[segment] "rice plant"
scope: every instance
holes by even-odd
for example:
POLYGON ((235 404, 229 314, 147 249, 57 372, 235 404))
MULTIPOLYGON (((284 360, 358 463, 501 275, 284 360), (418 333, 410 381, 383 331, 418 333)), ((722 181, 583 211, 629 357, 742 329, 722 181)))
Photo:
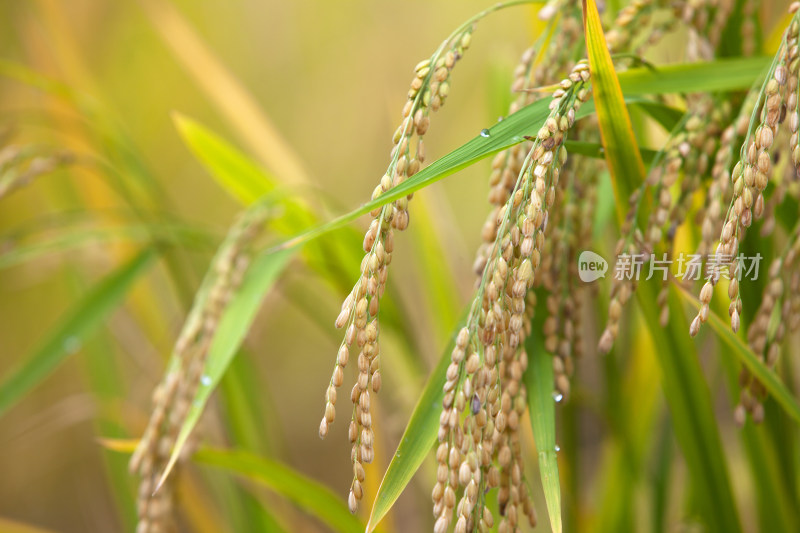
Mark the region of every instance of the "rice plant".
POLYGON ((748 0, 607 2, 560 0, 380 7, 318 3, 259 6, 141 0, 112 5, 41 2, 3 6, 7 51, 0 60, 3 100, 0 160, 4 361, 0 365, 1 531, 427 531, 630 531, 800 531, 797 341, 800 324, 800 140, 799 5, 748 0), (369 9, 380 10, 377 20, 362 20, 369 9))

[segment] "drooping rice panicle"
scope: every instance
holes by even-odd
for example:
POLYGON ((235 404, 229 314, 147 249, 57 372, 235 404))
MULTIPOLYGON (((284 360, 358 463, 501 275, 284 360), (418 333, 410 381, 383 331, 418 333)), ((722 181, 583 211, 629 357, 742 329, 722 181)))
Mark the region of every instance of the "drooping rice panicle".
MULTIPOLYGON (((249 265, 252 242, 260 233, 266 219, 266 208, 255 206, 244 213, 234 225, 212 261, 212 267, 198 292, 191 311, 176 342, 167 372, 153 394, 153 411, 143 435, 129 463, 129 470, 141 477, 138 494, 137 507, 138 520, 137 533, 158 533, 175 530, 173 511, 174 487, 174 472, 162 480, 179 433, 199 387, 208 379, 203 373, 209 349, 223 312, 231 297, 238 288, 249 265)), ((193 446, 184 446, 181 458, 186 457, 193 446)))
MULTIPOLYGON (((371 463, 374 457, 370 394, 377 394, 381 386, 378 313, 380 299, 383 295, 394 248, 394 230, 405 230, 409 221, 408 206, 411 194, 372 212, 373 220, 365 236, 363 246, 366 253, 361 265, 361 276, 343 304, 335 325, 347 331, 339 349, 334 369, 326 394, 325 413, 320 423, 319 432, 321 439, 327 435, 329 426, 335 421, 337 392, 344 379, 344 368, 349 360, 351 348, 357 350, 358 378, 350 394, 354 407, 348 434, 352 447, 353 477, 348 499, 350 510, 354 513, 363 495, 364 465, 371 463)), ((416 173, 425 159, 424 136, 430 124, 430 113, 439 109, 446 101, 450 88, 450 75, 455 65, 469 46, 473 29, 472 24, 468 24, 448 38, 430 59, 420 62, 416 67, 401 123, 394 135, 390 165, 372 195, 373 199, 401 183, 416 173)))
MULTIPOLYGON (((324 439, 335 419, 337 391, 344 381, 344 368, 349 359, 351 347, 358 350, 358 377, 350 396, 354 406, 348 433, 352 445, 351 458, 354 473, 348 498, 348 507, 355 513, 363 496, 364 469, 363 464, 372 462, 374 458, 370 394, 377 394, 381 385, 379 337, 379 303, 384 291, 394 247, 394 230, 403 231, 409 223, 408 205, 412 194, 370 212, 373 219, 365 236, 363 246, 366 253, 361 265, 361 276, 344 302, 335 323, 336 327, 345 329, 344 340, 340 345, 334 368, 326 393, 325 412, 319 427, 319 436, 324 439)), ((454 67, 470 44, 475 23, 488 14, 506 7, 527 2, 521 0, 495 4, 469 20, 449 36, 430 58, 417 64, 400 125, 394 134, 389 167, 372 194, 374 199, 414 175, 425 161, 424 136, 430 126, 430 113, 437 111, 446 100, 450 90, 450 76, 454 67)))
POLYGON ((757 11, 760 4, 760 0, 744 0, 741 7, 742 13, 742 23, 741 28, 742 36, 742 54, 745 56, 752 56, 756 52, 757 44, 756 38, 757 38, 756 28, 757 18, 757 11))
POLYGON ((733 146, 737 139, 743 139, 747 132, 749 121, 758 97, 758 90, 749 92, 734 123, 730 125, 722 132, 719 149, 717 151, 711 173, 712 181, 708 188, 701 226, 701 238, 698 248, 698 253, 704 256, 710 254, 715 240, 722 230, 723 202, 729 203, 732 187, 730 176, 730 168, 734 153, 733 146))
MULTIPOLYGON (((741 323, 742 302, 739 290, 743 262, 739 256, 739 245, 752 221, 761 217, 764 210, 764 191, 768 183, 773 164, 772 155, 774 138, 789 109, 795 108, 797 104, 798 50, 798 20, 796 12, 789 27, 785 32, 781 45, 765 82, 760 92, 740 154, 739 160, 732 172, 733 198, 725 219, 715 256, 729 264, 730 277, 738 280, 729 284, 728 292, 730 300, 729 312, 732 330, 738 331, 741 323), (758 116, 758 126, 753 126, 758 116)), ((691 323, 690 334, 695 336, 708 316, 710 303, 717 278, 713 277, 706 282, 700 294, 702 307, 691 323)))
POLYGON ((587 85, 589 77, 588 65, 581 61, 552 97, 550 115, 538 133, 520 169, 513 192, 498 213, 498 229, 465 327, 460 330, 447 372, 439 431, 437 482, 432 493, 436 533, 448 530, 456 510, 454 530, 458 533, 488 528, 495 520, 485 503, 486 490, 498 487, 499 530, 515 530, 523 514, 535 524, 535 513, 525 482, 519 431, 526 404, 526 391, 521 379, 528 362, 522 344, 530 329, 533 295, 529 290, 541 258, 548 218, 555 201, 560 171, 567 158, 563 143, 565 134, 574 123, 575 111, 589 96, 587 85))
MULTIPOLYGON (((523 54, 514 72, 514 78, 510 90, 517 95, 509 107, 509 114, 513 114, 524 106, 533 102, 541 96, 535 89, 557 79, 561 72, 568 72, 573 66, 573 59, 581 30, 580 11, 572 0, 563 4, 565 15, 556 22, 551 22, 551 31, 554 39, 546 49, 540 62, 533 66, 537 57, 536 46, 527 49, 523 54)), ((498 213, 514 189, 518 175, 525 158, 525 154, 530 150, 531 142, 526 141, 499 152, 493 159, 489 183, 490 189, 488 200, 495 207, 488 216, 482 230, 482 238, 483 244, 479 247, 474 265, 474 270, 479 282, 498 229, 498 213)), ((540 17, 547 18, 547 5, 540 13, 540 17)))
POLYGON ((639 53, 646 47, 656 43, 675 23, 675 17, 665 17, 660 21, 656 21, 653 25, 653 14, 659 10, 670 8, 668 3, 660 0, 637 0, 623 7, 619 10, 612 26, 605 35, 609 48, 612 52, 635 51, 639 53), (634 43, 642 35, 646 36, 644 42, 634 43))
MULTIPOLYGON (((581 11, 574 1, 560 3, 561 17, 550 22, 554 37, 543 58, 534 65, 533 49, 526 50, 516 70, 511 92, 519 94, 509 108, 510 114, 544 94, 532 89, 546 84, 561 72, 570 72, 576 54, 575 43, 581 28, 581 11)), ((550 344, 555 342, 559 349, 553 349, 554 387, 566 395, 569 388, 568 374, 572 373, 571 352, 580 352, 581 334, 575 327, 578 322, 580 297, 576 294, 586 287, 578 284, 576 276, 567 280, 556 296, 548 297, 548 308, 558 309, 557 316, 547 318, 546 327, 550 329, 556 323, 558 331, 549 332, 550 344)), ((483 243, 479 248, 474 267, 479 282, 495 240, 500 222, 498 213, 514 190, 519 172, 531 145, 531 141, 525 141, 497 154, 492 165, 489 200, 495 207, 487 219, 482 232, 483 243)), ((566 253, 552 251, 553 243, 560 243, 560 237, 545 239, 542 262, 534 271, 534 281, 539 286, 543 279, 550 279, 550 268, 558 272, 560 278, 570 272, 577 275, 577 248, 573 241, 566 253)), ((595 161, 580 159, 581 170, 576 171, 581 178, 569 179, 575 202, 581 201, 578 192, 593 187, 595 161)), ((548 225, 548 231, 556 232, 563 218, 558 210, 548 225)), ((540 13, 540 18, 549 19, 552 14, 547 7, 556 4, 548 4, 540 13)), ((556 196, 563 195, 567 180, 562 180, 556 189, 556 196)), ((582 206, 581 214, 590 216, 594 204, 582 206)), ((593 138, 591 130, 586 130, 587 138, 593 138)), ((590 235, 582 242, 588 242, 590 235)), ((551 293, 555 287, 548 287, 551 293)))

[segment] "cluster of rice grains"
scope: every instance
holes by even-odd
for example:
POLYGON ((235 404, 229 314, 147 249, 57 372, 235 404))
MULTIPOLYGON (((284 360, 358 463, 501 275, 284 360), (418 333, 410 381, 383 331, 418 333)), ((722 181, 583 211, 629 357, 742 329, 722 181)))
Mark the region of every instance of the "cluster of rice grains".
MULTIPOLYGON (((409 223, 408 204, 413 195, 408 195, 371 212, 373 219, 366 233, 363 244, 365 255, 361 265, 361 276, 343 303, 335 325, 346 330, 326 393, 325 412, 319 427, 319 436, 324 439, 336 415, 337 389, 343 384, 345 367, 350 357, 351 348, 357 351, 358 377, 351 391, 351 400, 354 406, 349 428, 349 439, 352 445, 351 459, 353 467, 353 477, 347 503, 351 512, 355 512, 363 495, 362 484, 365 478, 364 464, 370 464, 374 458, 371 395, 379 392, 381 385, 379 349, 379 303, 384 291, 394 247, 394 230, 403 231, 409 223)), ((390 165, 373 193, 373 200, 417 173, 425 159, 423 138, 429 127, 430 113, 439 109, 444 103, 449 93, 451 71, 469 46, 473 29, 470 24, 448 38, 430 59, 421 62, 417 65, 403 112, 403 119, 394 136, 390 165)))
MULTIPOLYGON (((798 2, 789 9, 795 15, 785 33, 779 50, 764 84, 743 108, 753 110, 746 128, 738 160, 731 173, 730 180, 732 186, 730 205, 722 222, 715 257, 724 262, 731 277, 728 287, 730 324, 733 331, 738 331, 742 322, 742 302, 740 288, 746 266, 740 251, 740 244, 753 221, 766 217, 761 233, 770 231, 774 225, 773 206, 783 198, 789 181, 796 181, 800 164, 800 149, 798 145, 798 77, 800 62, 798 51, 798 2), (777 161, 783 161, 790 177, 773 176, 777 161), (765 190, 771 178, 776 187, 768 206, 765 198, 765 190), (789 131, 779 128, 788 119, 789 131), (781 157, 787 150, 791 157, 781 157), (786 136, 790 138, 788 143, 782 142, 786 136)), ((759 308, 748 330, 748 342, 755 353, 771 368, 778 359, 780 343, 787 329, 797 328, 800 303, 793 295, 800 284, 800 279, 793 268, 799 246, 796 230, 791 236, 787 250, 769 267, 769 280, 759 308), (777 305, 780 318, 775 328, 770 328, 771 318, 777 305), (784 288, 788 284, 793 290, 787 295, 784 288)), ((740 374, 741 399, 734 412, 736 421, 742 424, 748 412, 755 422, 762 421, 764 414, 762 402, 766 395, 763 385, 744 368, 740 374)), ((700 293, 701 309, 691 323, 690 334, 695 336, 708 317, 714 287, 720 278, 713 275, 703 286, 700 293)), ((719 213, 714 213, 710 223, 720 218, 719 213)), ((741 134, 743 122, 741 118, 737 127, 741 134)))
MULTIPOLYGON (((155 389, 153 395, 153 410, 147 427, 129 463, 129 470, 141 476, 137 505, 138 520, 137 533, 164 533, 176 531, 173 509, 175 473, 162 480, 182 426, 188 414, 198 388, 211 386, 210 378, 202 374, 210 346, 223 312, 231 297, 238 288, 249 265, 252 242, 263 227, 267 211, 257 206, 247 211, 231 229, 224 244, 214 258, 211 269, 204 280, 191 311, 176 342, 169 366, 162 381, 155 389)), ((186 457, 193 446, 188 445, 183 448, 180 459, 186 457)))
POLYGON ((550 104, 551 113, 531 144, 507 199, 496 213, 496 236, 485 258, 481 279, 466 325, 459 332, 447 371, 436 456, 438 461, 437 482, 433 490, 435 532, 444 533, 455 519, 455 532, 485 531, 492 527, 495 520, 485 503, 487 490, 498 487, 499 531, 515 531, 524 515, 535 525, 535 513, 525 481, 519 430, 527 403, 522 376, 527 366, 527 355, 523 347, 525 337, 529 334, 534 299, 530 290, 541 261, 548 218, 556 199, 560 173, 567 156, 563 143, 566 132, 572 127, 577 109, 589 98, 587 63, 581 61, 561 84, 550 104))
MULTIPOLYGON (((790 150, 794 151, 797 145, 797 114, 798 52, 797 41, 798 23, 795 17, 786 33, 782 45, 767 79, 758 96, 745 140, 740 151, 740 157, 731 174, 733 189, 732 199, 723 224, 716 253, 730 261, 730 274, 733 279, 729 286, 731 326, 735 332, 739 330, 742 305, 737 282, 740 264, 736 259, 739 254, 739 245, 747 229, 755 219, 761 218, 764 212, 765 202, 763 193, 768 183, 773 165, 772 153, 776 150, 774 141, 779 132, 779 127, 788 114, 792 135, 790 150), (757 127, 752 127, 758 118, 757 127)), ((717 278, 712 278, 704 285, 701 295, 702 308, 693 321, 690 331, 694 336, 708 317, 708 308, 717 278)))
MULTIPOLYGON (((581 294, 587 286, 579 281, 577 274, 577 257, 579 249, 587 247, 591 236, 588 223, 594 206, 591 196, 594 192, 594 168, 575 168, 555 186, 555 202, 566 207, 548 214, 547 228, 550 233, 539 253, 541 264, 535 267, 533 288, 546 295, 547 317, 542 325, 546 350, 553 355, 554 383, 558 398, 567 397, 570 387, 569 379, 573 371, 573 356, 579 356, 581 351, 581 334, 579 325, 581 294)), ((534 69, 535 47, 524 52, 514 74, 511 90, 516 96, 509 109, 509 114, 547 94, 535 90, 558 78, 561 73, 570 72, 574 64, 574 59, 581 51, 581 11, 577 2, 548 3, 539 13, 540 18, 549 19, 558 8, 561 18, 550 23, 558 29, 554 32, 553 41, 542 51, 534 69)), ((482 241, 474 265, 479 284, 495 242, 502 219, 501 214, 509 198, 515 191, 517 180, 533 141, 529 140, 498 153, 493 159, 488 200, 493 207, 482 229, 482 241)), ((576 161, 581 166, 594 163, 584 157, 576 161)), ((560 91, 572 84, 571 79, 562 82, 560 91)), ((590 139, 592 132, 583 130, 590 139)))

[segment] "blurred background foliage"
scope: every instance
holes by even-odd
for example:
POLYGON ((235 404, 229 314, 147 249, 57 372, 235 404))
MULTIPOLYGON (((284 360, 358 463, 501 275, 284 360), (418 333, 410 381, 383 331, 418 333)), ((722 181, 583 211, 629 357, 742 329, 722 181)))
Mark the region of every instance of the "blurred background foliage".
MULTIPOLYGON (((181 139, 173 119, 176 111, 201 123, 245 153, 282 184, 280 189, 307 201, 320 222, 365 202, 384 169, 414 64, 428 55, 455 26, 486 6, 486 2, 264 1, 195 2, 186 0, 35 0, 0 4, 0 124, 4 145, 31 146, 37 155, 72 154, 55 169, 0 199, 0 384, 41 353, 40 378, 15 397, 0 397, 0 531, 132 531, 135 525, 135 481, 127 473, 127 456, 104 449, 100 438, 138 438, 149 418, 150 398, 210 259, 242 205, 223 191, 181 139), (86 335, 70 328, 77 306, 108 280, 119 282, 121 303, 90 300, 113 311, 86 335), (152 245, 160 251, 156 261, 137 255, 152 245)), ((342 298, 357 275, 359 231, 339 231, 326 237, 348 262, 315 265, 296 259, 265 300, 247 339, 199 426, 202 441, 267 457, 328 487, 343 506, 350 473, 345 423, 335 424, 327 441, 317 439, 320 410, 339 336, 332 326, 342 298)), ((686 467, 674 441, 651 341, 637 312, 631 312, 633 324, 610 357, 598 358, 592 346, 579 366, 570 403, 557 409, 566 422, 560 433, 565 516, 570 531, 692 531, 699 526, 686 494, 686 467)), ((488 160, 417 193, 411 212, 411 229, 398 237, 387 310, 392 325, 383 340, 386 385, 379 398, 376 460, 368 472, 365 501, 370 503, 427 376, 445 346, 473 289, 472 261, 484 219, 488 160)), ((425 140, 430 161, 442 156, 499 119, 511 99, 508 88, 518 56, 542 31, 533 5, 497 13, 479 24, 472 46, 454 75, 452 95, 425 140)), ((281 495, 281 490, 231 475, 208 453, 179 476, 180 525, 190 531, 324 531, 328 527, 313 508, 281 495)), ((797 524, 797 429, 769 400, 767 424, 743 435, 778 451, 758 464, 746 459, 739 431, 732 423, 730 399, 711 336, 697 346, 714 400, 734 495, 746 531, 769 523, 752 478, 761 472, 780 494, 782 523, 797 524)), ((421 531, 430 527, 429 500, 436 465, 430 461, 417 475, 380 528, 384 531, 421 531)), ((786 9, 765 1, 761 6, 762 29, 768 37, 786 9)), ((656 50, 659 62, 677 61, 667 41, 656 50)), ((795 391, 799 375, 783 357, 787 383, 795 391)), ((546 510, 537 482, 532 488, 541 518, 546 510)), ((585 338, 597 339, 598 324, 588 323, 585 338)))

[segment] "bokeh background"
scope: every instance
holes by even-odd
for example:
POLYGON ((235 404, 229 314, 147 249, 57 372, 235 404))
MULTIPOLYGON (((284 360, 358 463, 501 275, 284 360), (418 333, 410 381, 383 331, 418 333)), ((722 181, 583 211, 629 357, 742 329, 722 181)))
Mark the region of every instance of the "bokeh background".
MULTIPOLYGON (((104 449, 100 437, 136 438, 149 417, 150 399, 213 250, 242 207, 216 184, 180 139, 173 121, 175 111, 193 118, 241 149, 329 218, 365 202, 384 171, 415 63, 428 56, 457 25, 489 4, 485 1, 327 1, 32 0, 0 3, 0 125, 5 145, 34 145, 47 152, 66 149, 76 160, 0 199, 0 381, 28 358, 68 316, 73 304, 92 285, 142 248, 147 237, 140 224, 180 226, 188 236, 174 246, 182 269, 179 281, 170 277, 161 263, 140 280, 99 332, 84 339, 68 338, 63 363, 0 416, 0 529, 11 531, 134 531, 135 480, 126 473, 127 456, 104 449)), ((199 428, 202 441, 219 447, 237 446, 280 461, 346 497, 351 475, 344 415, 324 442, 317 435, 328 378, 340 337, 332 325, 344 293, 299 263, 269 294, 248 339, 199 428)), ((392 273, 394 298, 412 341, 389 337, 383 347, 385 385, 378 402, 377 460, 368 472, 366 503, 371 501, 421 388, 473 290, 472 260, 486 212, 487 160, 415 195, 409 231, 398 236, 392 273), (429 266, 451 272, 446 286, 430 287, 429 266)), ((664 446, 651 452, 672 457, 668 471, 677 480, 686 476, 670 436, 655 363, 645 342, 632 359, 598 359, 588 345, 570 409, 580 409, 575 454, 580 457, 580 487, 571 485, 566 504, 589 525, 607 497, 609 457, 619 453, 606 408, 608 388, 618 386, 632 397, 626 416, 653 409, 655 425, 641 430, 664 446), (630 361, 639 366, 629 376, 621 371, 630 361)), ((472 46, 453 74, 451 95, 425 137, 429 161, 442 156, 503 116, 511 99, 508 88, 517 58, 541 31, 535 7, 523 6, 497 13, 479 24, 472 46)), ((267 490, 210 467, 192 467, 182 473, 180 489, 181 527, 188 531, 268 531, 264 508, 288 531, 325 531, 323 524, 267 490)), ((430 494, 435 465, 426 463, 383 526, 383 531, 421 531, 431 527, 430 494)), ((752 498, 736 440, 730 442, 731 475, 744 522, 753 525, 752 498)), ((650 487, 636 494, 637 524, 644 531, 657 512, 650 487)), ((723 436, 735 436, 725 391, 718 394, 723 436)), ((669 503, 681 531, 691 530, 678 493, 669 503)), ((532 484, 542 523, 547 523, 538 481, 532 484)), ((762 5, 765 32, 776 17, 769 2, 762 5)), ((667 41, 658 53, 663 61, 677 60, 667 41)), ((719 385, 714 358, 702 361, 719 385)), ((596 325, 589 323, 586 338, 596 338, 596 325)), ((668 475, 653 468, 642 476, 668 475)))

